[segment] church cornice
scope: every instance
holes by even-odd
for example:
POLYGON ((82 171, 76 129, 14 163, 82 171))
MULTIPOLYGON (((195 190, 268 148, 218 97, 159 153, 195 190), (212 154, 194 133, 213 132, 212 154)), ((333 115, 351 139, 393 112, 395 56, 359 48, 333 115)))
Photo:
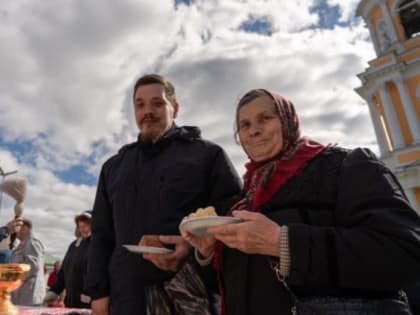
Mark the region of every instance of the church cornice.
POLYGON ((407 63, 399 63, 386 66, 382 68, 370 69, 364 72, 357 75, 363 84, 355 90, 358 94, 368 102, 377 88, 378 84, 384 81, 391 80, 395 74, 408 74, 414 71, 420 71, 420 59, 407 63))
POLYGON ((383 0, 362 0, 359 4, 356 10, 356 16, 360 16, 364 18, 369 14, 372 9, 382 1, 383 0))
POLYGON ((399 63, 383 66, 385 67, 377 68, 373 69, 371 68, 366 71, 357 75, 362 82, 362 84, 367 84, 368 86, 371 81, 376 81, 376 79, 385 77, 386 76, 391 73, 400 72, 404 71, 405 67, 406 69, 406 65, 403 61, 403 63, 399 63))

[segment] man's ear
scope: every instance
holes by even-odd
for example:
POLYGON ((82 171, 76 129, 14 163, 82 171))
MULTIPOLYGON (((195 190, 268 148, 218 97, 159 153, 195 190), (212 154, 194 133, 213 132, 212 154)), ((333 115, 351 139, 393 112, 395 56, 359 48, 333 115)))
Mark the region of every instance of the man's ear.
POLYGON ((176 118, 179 110, 179 103, 177 102, 175 102, 174 106, 173 104, 174 111, 173 118, 176 118))

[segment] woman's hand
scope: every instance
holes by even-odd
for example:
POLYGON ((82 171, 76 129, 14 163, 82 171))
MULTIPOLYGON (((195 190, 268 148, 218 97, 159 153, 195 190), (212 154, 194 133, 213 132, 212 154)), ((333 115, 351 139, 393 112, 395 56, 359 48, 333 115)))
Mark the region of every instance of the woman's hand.
POLYGON ((213 234, 216 239, 221 241, 228 247, 237 249, 248 254, 258 254, 274 256, 280 256, 280 233, 281 227, 276 223, 260 213, 252 212, 243 210, 239 211, 236 210, 232 212, 233 216, 246 221, 241 223, 236 223, 213 227, 208 228, 208 231, 213 234))
POLYGON ((197 249, 197 250, 203 258, 206 258, 210 256, 214 251, 215 242, 216 242, 215 238, 211 236, 197 236, 192 234, 185 230, 181 229, 180 230, 181 236, 191 245, 195 248, 197 249))

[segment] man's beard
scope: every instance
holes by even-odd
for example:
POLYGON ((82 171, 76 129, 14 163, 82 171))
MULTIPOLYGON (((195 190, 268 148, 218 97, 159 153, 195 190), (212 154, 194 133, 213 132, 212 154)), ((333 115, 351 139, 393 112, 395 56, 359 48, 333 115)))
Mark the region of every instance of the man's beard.
POLYGON ((149 133, 140 133, 140 141, 144 144, 152 144, 156 142, 165 132, 166 131, 162 131, 158 133, 151 132, 149 133))
MULTIPOLYGON (((142 143, 147 144, 151 144, 155 142, 158 138, 159 136, 156 131, 152 129, 145 133, 142 132, 140 134, 140 139, 142 143)), ((140 123, 139 127, 141 132, 143 120, 148 119, 152 119, 153 123, 155 124, 159 122, 157 118, 152 115, 148 115, 148 117, 144 117, 140 123)))
POLYGON ((148 145, 153 144, 156 137, 152 134, 150 133, 146 134, 140 133, 140 140, 143 144, 147 144, 148 145))

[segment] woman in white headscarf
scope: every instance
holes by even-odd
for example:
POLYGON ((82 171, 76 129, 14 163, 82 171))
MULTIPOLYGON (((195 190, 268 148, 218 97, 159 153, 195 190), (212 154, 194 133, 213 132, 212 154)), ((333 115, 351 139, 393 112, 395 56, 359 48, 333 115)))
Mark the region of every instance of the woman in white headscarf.
POLYGON ((50 303, 58 299, 60 294, 61 294, 65 288, 65 296, 64 303, 66 307, 79 308, 90 308, 90 298, 84 294, 83 286, 87 268, 87 257, 91 234, 91 211, 84 211, 84 212, 76 216, 75 219, 77 239, 71 243, 65 255, 55 283, 50 288, 45 297, 45 302, 50 303))

